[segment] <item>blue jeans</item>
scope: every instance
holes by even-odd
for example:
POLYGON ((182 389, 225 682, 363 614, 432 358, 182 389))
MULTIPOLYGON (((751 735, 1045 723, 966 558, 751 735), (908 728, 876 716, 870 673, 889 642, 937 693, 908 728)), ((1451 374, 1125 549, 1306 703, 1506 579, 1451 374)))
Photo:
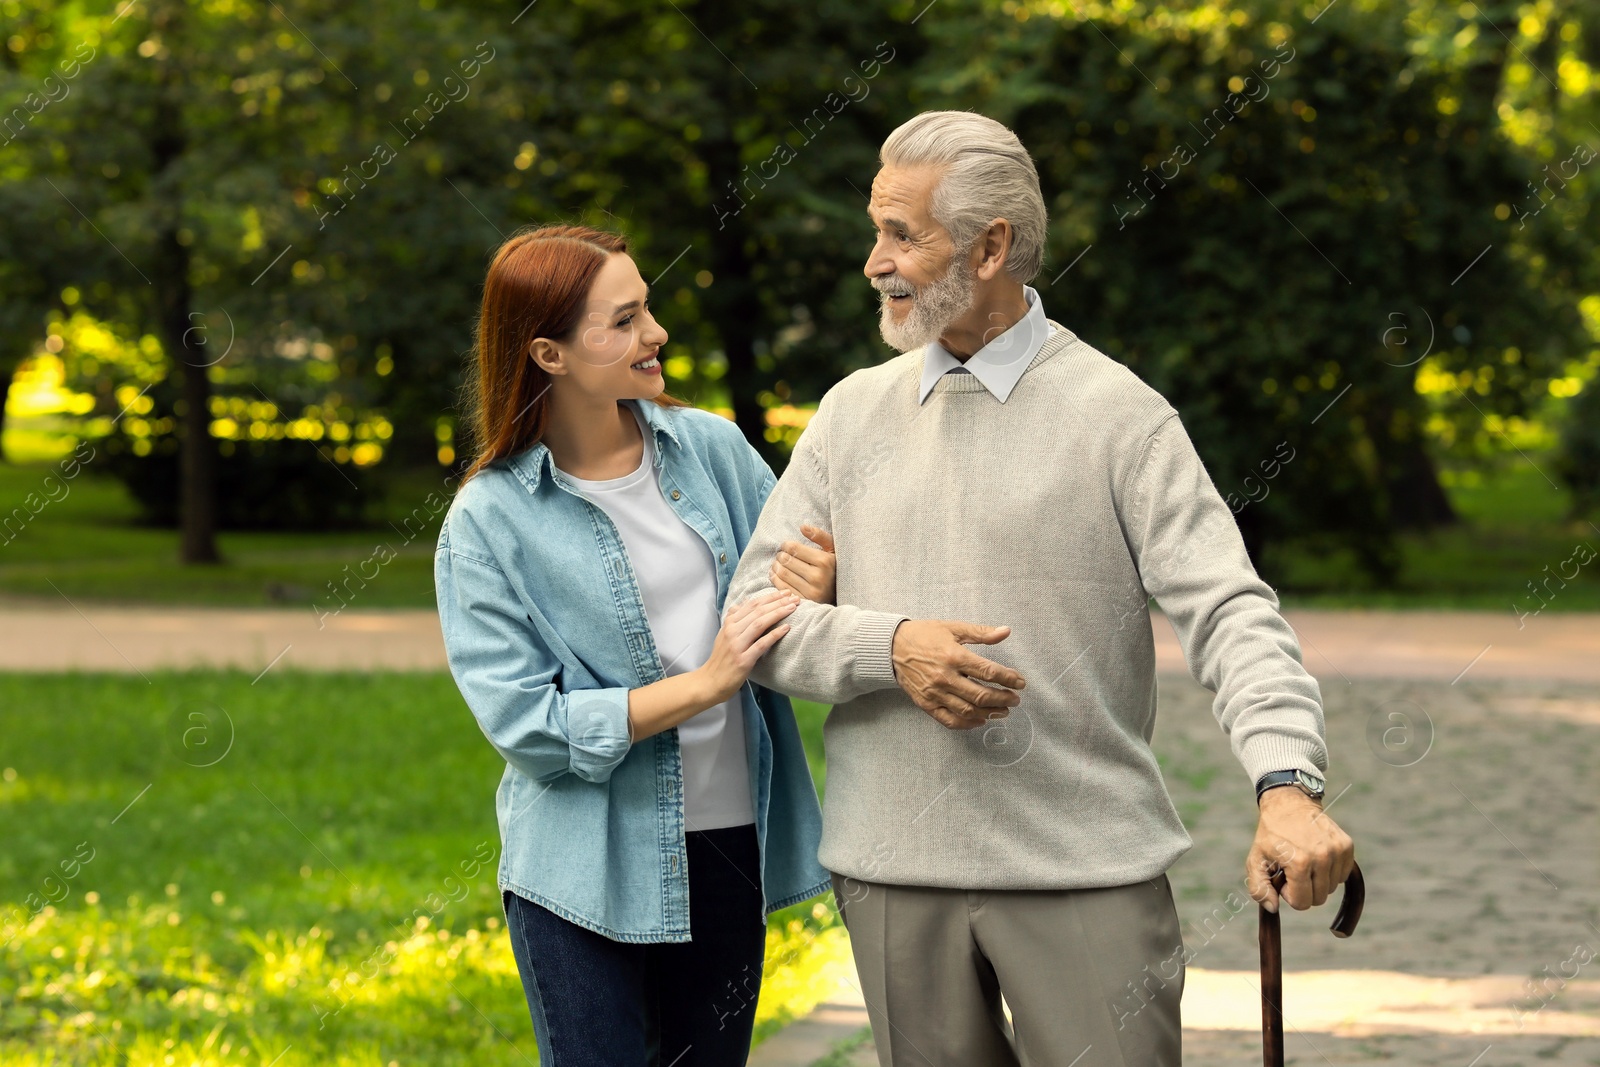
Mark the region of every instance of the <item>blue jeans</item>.
POLYGON ((686 833, 691 942, 626 944, 587 930, 507 890, 504 895, 509 934, 530 1009, 542 1067, 742 1067, 747 1061, 763 967, 765 940, 758 840, 753 823, 748 825, 686 833))

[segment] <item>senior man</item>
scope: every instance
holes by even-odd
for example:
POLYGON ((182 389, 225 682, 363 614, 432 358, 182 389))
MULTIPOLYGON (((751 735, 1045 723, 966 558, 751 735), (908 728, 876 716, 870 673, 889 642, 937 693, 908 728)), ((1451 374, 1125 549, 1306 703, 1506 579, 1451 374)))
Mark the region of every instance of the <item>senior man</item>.
POLYGON ((1182 937, 1165 871, 1191 844, 1150 750, 1157 696, 1148 600, 1153 594, 1176 629, 1193 675, 1215 695, 1214 712, 1257 794, 1260 821, 1245 865, 1250 895, 1276 908, 1271 870, 1287 870, 1283 899, 1298 910, 1323 903, 1353 866, 1353 842, 1320 809, 1327 755, 1318 684, 1301 666, 1299 647, 1171 405, 1127 369, 1049 318, 1030 281, 1041 269, 1047 217, 1033 162, 1010 129, 972 112, 928 112, 905 123, 885 140, 868 210, 878 236, 863 271, 881 295, 880 333, 901 355, 848 376, 825 394, 768 501, 726 599, 731 605, 770 588, 786 533, 804 522, 831 532, 837 549, 836 604, 802 603, 751 678, 790 695, 834 704, 824 730, 828 767, 820 861, 833 873, 882 1065, 1177 1065, 1181 1060, 1182 937))

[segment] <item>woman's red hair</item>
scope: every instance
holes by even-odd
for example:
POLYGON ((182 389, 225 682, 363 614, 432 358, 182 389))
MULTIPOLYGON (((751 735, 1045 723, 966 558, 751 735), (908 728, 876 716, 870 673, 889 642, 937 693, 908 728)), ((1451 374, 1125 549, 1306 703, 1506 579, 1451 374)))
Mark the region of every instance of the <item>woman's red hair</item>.
MULTIPOLYGON (((488 270, 463 397, 476 454, 463 482, 494 461, 523 452, 540 440, 547 426, 551 377, 529 356, 529 344, 537 337, 568 341, 579 325, 593 281, 611 255, 628 252, 625 237, 580 226, 547 226, 514 235, 498 249, 488 270)), ((686 401, 661 393, 653 402, 666 408, 690 406, 686 401)))

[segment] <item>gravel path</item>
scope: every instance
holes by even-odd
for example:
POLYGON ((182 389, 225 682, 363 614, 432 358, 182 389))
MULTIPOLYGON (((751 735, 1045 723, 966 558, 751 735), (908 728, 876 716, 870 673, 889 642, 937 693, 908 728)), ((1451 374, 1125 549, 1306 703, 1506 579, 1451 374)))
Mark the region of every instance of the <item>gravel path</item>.
MULTIPOLYGON (((1493 669, 1475 670, 1458 682, 1322 677, 1329 736, 1331 814, 1354 836, 1370 892, 1361 928, 1353 939, 1340 942, 1325 929, 1332 913, 1288 913, 1283 922, 1289 1062, 1308 1066, 1383 1063, 1437 1067, 1600 1065, 1600 685, 1493 678, 1493 669)), ((1195 846, 1169 871, 1193 963, 1184 1001, 1186 1063, 1194 1067, 1235 1067, 1260 1058, 1255 907, 1240 908, 1243 858, 1254 824, 1253 797, 1212 719, 1209 694, 1184 676, 1165 675, 1154 744, 1195 846)), ((863 1023, 858 992, 846 986, 835 998, 831 1026, 804 1047, 815 1056, 790 1058, 811 1022, 793 1026, 788 1048, 757 1049, 753 1067, 813 1062, 863 1023)), ((876 1063, 869 1041, 845 1059, 854 1066, 876 1063)))
MULTIPOLYGON (((229 666, 260 671, 274 664, 305 669, 438 670, 445 666, 437 614, 427 610, 315 612, 311 609, 216 609, 99 606, 62 600, 54 602, 0 601, 0 670, 20 671, 82 669, 122 671, 160 667, 229 666)), ((1505 612, 1392 612, 1294 611, 1287 614, 1301 638, 1306 666, 1320 678, 1341 681, 1364 678, 1451 680, 1491 678, 1600 682, 1600 614, 1549 615, 1521 620, 1509 609, 1505 612)), ((1184 673, 1182 652, 1169 625, 1158 615, 1153 622, 1160 671, 1184 673)))

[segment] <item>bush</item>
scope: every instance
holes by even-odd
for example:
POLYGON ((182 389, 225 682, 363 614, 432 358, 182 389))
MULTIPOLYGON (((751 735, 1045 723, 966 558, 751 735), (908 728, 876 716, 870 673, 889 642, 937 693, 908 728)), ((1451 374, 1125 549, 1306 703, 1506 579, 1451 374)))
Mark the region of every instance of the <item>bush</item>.
MULTIPOLYGON (((316 442, 292 439, 241 442, 219 439, 217 482, 218 526, 226 530, 323 530, 363 526, 369 507, 382 499, 382 485, 371 469, 338 463, 316 442)), ((137 455, 132 437, 116 433, 95 443, 102 448, 104 468, 126 485, 151 524, 166 527, 178 526, 180 482, 179 443, 175 435, 156 437, 148 454, 137 455)))

